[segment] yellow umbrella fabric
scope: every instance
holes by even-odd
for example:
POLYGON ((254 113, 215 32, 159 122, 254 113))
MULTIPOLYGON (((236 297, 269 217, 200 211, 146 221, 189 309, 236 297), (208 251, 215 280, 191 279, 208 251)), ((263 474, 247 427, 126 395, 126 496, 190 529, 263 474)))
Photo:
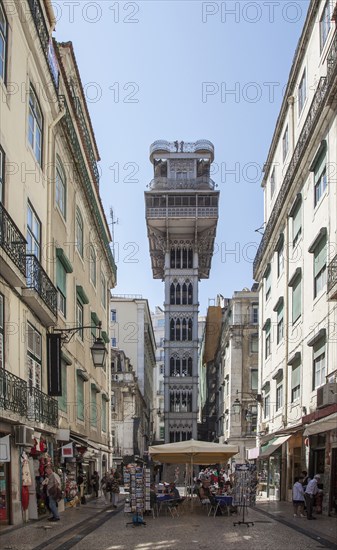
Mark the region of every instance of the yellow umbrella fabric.
POLYGON ((159 462, 177 464, 175 463, 207 464, 222 463, 227 461, 231 457, 238 453, 238 447, 235 445, 230 445, 201 441, 192 440, 182 442, 159 445, 149 447, 149 453, 152 459, 159 462))

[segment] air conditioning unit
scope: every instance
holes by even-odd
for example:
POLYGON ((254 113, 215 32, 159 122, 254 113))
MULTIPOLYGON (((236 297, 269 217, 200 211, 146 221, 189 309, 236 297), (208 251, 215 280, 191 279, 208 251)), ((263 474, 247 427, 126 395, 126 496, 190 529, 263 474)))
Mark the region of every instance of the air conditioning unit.
POLYGON ((322 408, 328 405, 337 403, 337 385, 336 381, 331 383, 326 383, 321 387, 317 389, 317 408, 322 408))
POLYGON ((317 408, 322 408, 328 405, 337 403, 337 382, 331 382, 324 385, 317 390, 317 408))
POLYGON ((15 431, 15 444, 28 447, 26 446, 34 446, 33 435, 34 433, 34 429, 24 425, 18 425, 14 427, 15 431))

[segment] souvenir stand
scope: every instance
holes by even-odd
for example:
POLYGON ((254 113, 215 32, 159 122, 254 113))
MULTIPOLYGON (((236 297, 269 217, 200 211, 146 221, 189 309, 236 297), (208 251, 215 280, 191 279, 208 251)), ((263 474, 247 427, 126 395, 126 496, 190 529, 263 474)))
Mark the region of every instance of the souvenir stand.
POLYGON ((241 507, 243 516, 241 521, 234 522, 234 526, 242 524, 250 525, 254 525, 254 523, 245 521, 245 515, 247 506, 254 506, 256 501, 257 476, 256 465, 254 464, 235 464, 234 485, 232 493, 233 499, 233 505, 241 507))
POLYGON ((133 514, 133 523, 135 523, 135 518, 142 518, 145 511, 150 510, 150 469, 136 464, 130 464, 124 468, 124 484, 125 492, 129 494, 125 501, 124 512, 133 514))

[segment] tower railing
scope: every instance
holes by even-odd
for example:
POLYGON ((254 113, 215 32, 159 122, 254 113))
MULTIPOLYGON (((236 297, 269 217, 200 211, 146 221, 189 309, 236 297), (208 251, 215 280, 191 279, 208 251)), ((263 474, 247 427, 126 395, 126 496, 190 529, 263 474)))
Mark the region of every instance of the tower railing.
POLYGON ((195 178, 185 179, 175 179, 164 177, 156 177, 150 182, 149 186, 150 190, 155 189, 161 190, 172 189, 201 189, 214 190, 216 186, 215 182, 208 176, 200 176, 195 178))

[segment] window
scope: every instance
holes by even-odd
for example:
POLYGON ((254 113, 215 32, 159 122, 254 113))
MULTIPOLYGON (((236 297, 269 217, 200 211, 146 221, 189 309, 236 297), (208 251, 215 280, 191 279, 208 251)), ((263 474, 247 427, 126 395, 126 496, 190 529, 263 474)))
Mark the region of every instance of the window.
MULTIPOLYGON (((76 305, 76 323, 78 327, 83 326, 84 322, 84 315, 83 306, 80 300, 77 300, 76 305)), ((82 329, 77 332, 78 337, 83 341, 84 336, 83 335, 83 329, 82 329)))
POLYGON ((28 203, 27 216, 27 254, 32 254, 36 256, 40 261, 41 247, 41 224, 33 208, 30 203, 28 203))
POLYGON ((66 277, 67 273, 60 259, 56 257, 56 283, 58 294, 58 309, 65 318, 66 316, 66 277))
POLYGON ((282 244, 282 247, 278 250, 277 255, 277 264, 278 278, 283 273, 284 267, 284 247, 282 244))
POLYGON ((298 203, 296 207, 292 216, 293 220, 292 225, 293 247, 295 247, 300 238, 300 237, 302 233, 302 202, 298 200, 298 203))
POLYGON ((0 368, 4 368, 4 297, 1 293, 0 296, 0 368))
POLYGON ((90 423, 91 427, 97 427, 97 412, 96 391, 96 387, 93 383, 91 386, 91 390, 90 413, 90 423))
POLYGON ((269 264, 265 276, 265 297, 266 301, 267 301, 271 294, 271 268, 269 264))
POLYGON ((265 396, 264 401, 264 416, 265 418, 269 417, 270 413, 270 396, 269 394, 265 396))
POLYGON ((58 399, 58 405, 60 409, 64 412, 67 412, 67 366, 65 362, 61 360, 61 380, 62 394, 58 399))
POLYGON ((96 255, 94 247, 91 244, 90 249, 90 280, 95 287, 96 287, 96 255))
POLYGON ((278 344, 283 340, 284 334, 284 304, 282 299, 282 303, 279 306, 277 310, 277 344, 278 344))
POLYGON ((77 376, 77 418, 82 421, 84 421, 84 380, 79 376, 77 376))
POLYGON ((326 268, 327 256, 327 238, 326 236, 320 240, 315 248, 314 253, 314 299, 321 293, 325 286, 327 281, 327 272, 326 268))
POLYGON ((283 135, 282 141, 282 145, 283 161, 284 162, 287 156, 288 151, 289 147, 289 137, 288 124, 283 135))
POLYGON ((321 338, 313 347, 313 390, 325 383, 325 350, 326 342, 325 338, 321 338))
POLYGON ((258 353, 258 335, 257 333, 255 334, 251 334, 250 339, 250 352, 253 353, 258 353))
POLYGON ((170 256, 170 268, 184 269, 188 268, 189 269, 193 267, 193 251, 192 247, 177 247, 171 249, 170 256))
POLYGON ((276 183, 275 172, 275 168, 274 168, 271 174, 270 181, 270 192, 271 198, 273 197, 275 190, 276 183))
POLYGON ((303 109, 306 98, 306 92, 307 94, 306 87, 306 71, 304 70, 299 86, 298 91, 298 115, 300 116, 301 113, 303 109))
POLYGON ((83 219, 79 209, 77 207, 76 212, 76 248, 81 257, 83 258, 84 242, 83 221, 83 219))
POLYGON ((64 169, 61 162, 57 156, 56 167, 55 190, 55 197, 56 203, 64 219, 66 219, 66 178, 64 169))
POLYGON ((32 86, 30 86, 29 103, 28 128, 28 140, 31 146, 34 153, 36 159, 40 166, 42 166, 42 143, 43 123, 43 119, 41 110, 34 90, 32 86))
POLYGON ((259 308, 258 304, 252 304, 252 324, 258 324, 259 316, 259 308))
POLYGON ((101 421, 101 428, 103 432, 106 432, 107 430, 107 412, 106 414, 107 403, 104 397, 105 396, 102 396, 101 407, 102 414, 101 421))
POLYGON ((8 35, 8 25, 2 2, 1 0, 0 1, 0 78, 6 83, 6 61, 7 57, 8 35))
POLYGON ((294 282, 293 286, 292 287, 292 323, 294 324, 301 315, 301 278, 299 275, 294 282))
POLYGON ((323 49, 327 39, 327 37, 329 33, 331 22, 330 1, 331 0, 327 0, 323 10, 321 18, 319 28, 320 26, 320 51, 321 53, 323 49))
POLYGON ((315 164, 314 171, 314 206, 316 207, 320 201, 327 187, 327 182, 326 159, 326 154, 325 149, 320 156, 315 164))
POLYGON ((276 410, 278 410, 282 408, 283 404, 283 384, 281 384, 277 386, 276 391, 276 410))
POLYGON ((114 337, 112 338, 111 339, 111 347, 116 348, 117 346, 116 338, 114 337))
POLYGON ((271 353, 271 327, 270 320, 265 329, 265 358, 268 358, 271 353))
POLYGON ((300 398, 300 385, 301 367, 301 363, 302 362, 298 361, 297 362, 293 364, 292 368, 291 377, 291 402, 293 402, 300 398))
POLYGON ((112 309, 110 312, 110 321, 112 322, 116 322, 117 320, 117 314, 115 309, 112 309))
POLYGON ((42 354, 41 335, 33 326, 28 323, 27 326, 27 373, 28 389, 30 397, 30 404, 34 410, 34 388, 41 389, 42 354))
POLYGON ((107 286, 105 277, 103 273, 101 271, 101 303, 104 309, 106 309, 107 297, 107 286))
POLYGON ((258 388, 258 369, 251 369, 251 389, 253 390, 257 390, 258 388))
POLYGON ((4 152, 0 146, 0 204, 4 202, 4 187, 5 163, 5 156, 4 152))

